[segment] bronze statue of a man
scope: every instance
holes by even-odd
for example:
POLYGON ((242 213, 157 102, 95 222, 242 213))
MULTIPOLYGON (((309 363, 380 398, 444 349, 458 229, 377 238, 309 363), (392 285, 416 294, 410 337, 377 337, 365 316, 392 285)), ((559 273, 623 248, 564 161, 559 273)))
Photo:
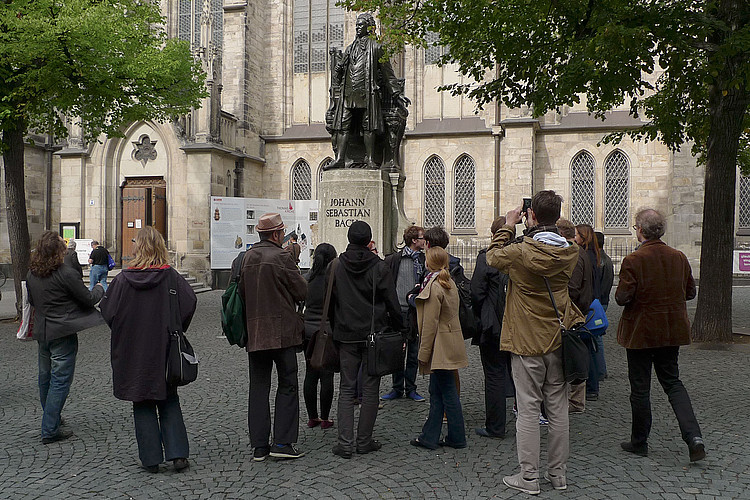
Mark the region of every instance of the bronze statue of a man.
POLYGON ((327 168, 342 168, 347 166, 347 152, 353 141, 353 134, 361 132, 364 145, 364 167, 376 169, 380 167, 376 161, 376 136, 384 134, 385 128, 382 105, 384 92, 388 92, 391 102, 397 103, 404 108, 411 102, 403 95, 403 85, 400 85, 389 62, 381 61, 383 50, 380 44, 369 36, 375 27, 375 20, 369 12, 358 15, 356 26, 356 39, 346 48, 333 69, 332 88, 332 108, 328 114, 329 130, 332 134, 336 156, 335 161, 327 168))

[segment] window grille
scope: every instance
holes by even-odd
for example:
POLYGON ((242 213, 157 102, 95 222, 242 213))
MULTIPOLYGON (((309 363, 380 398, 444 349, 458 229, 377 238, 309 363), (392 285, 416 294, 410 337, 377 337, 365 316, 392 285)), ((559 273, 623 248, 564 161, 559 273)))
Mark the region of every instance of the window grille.
POLYGON ((330 157, 323 160, 320 165, 318 169, 317 182, 317 199, 321 199, 322 195, 321 194, 321 187, 323 179, 324 169, 334 161, 330 157))
POLYGON ((605 228, 613 228, 627 229, 629 218, 629 161, 627 156, 621 150, 616 150, 605 160, 605 190, 604 194, 605 202, 604 224, 605 228))
MULTIPOLYGON (((178 9, 178 38, 190 42, 192 50, 200 45, 201 21, 201 15, 203 2, 198 0, 179 0, 178 9)), ((212 23, 211 44, 221 52, 223 45, 223 0, 211 0, 209 14, 211 17, 212 23)))
POLYGON ((427 160, 424 170, 424 218, 423 223, 426 228, 445 225, 445 168, 441 159, 437 156, 433 156, 427 160))
POLYGON ((294 0, 294 9, 293 16, 294 24, 293 35, 294 73, 316 73, 325 72, 328 62, 328 51, 329 47, 344 48, 344 26, 345 18, 343 8, 335 6, 336 0, 294 0))
POLYGON ((571 165, 571 212, 570 219, 573 224, 585 224, 594 225, 594 170, 595 166, 593 157, 587 151, 580 151, 573 159, 571 165))
POLYGON ((431 31, 426 33, 425 39, 427 44, 424 50, 424 65, 437 64, 443 52, 443 47, 438 44, 439 40, 439 34, 431 31))
POLYGON ((293 200, 311 200, 311 170, 309 164, 304 160, 299 160, 294 166, 292 170, 292 187, 291 191, 293 200))
POLYGON ((456 161, 454 172, 455 185, 454 200, 454 229, 471 229, 475 227, 475 164, 472 158, 467 155, 463 155, 456 161))
POLYGON ((739 175, 739 215, 738 228, 743 229, 750 229, 750 176, 739 175))
POLYGON ((294 0, 293 23, 294 21, 293 34, 294 73, 307 73, 309 61, 309 25, 310 17, 309 0, 294 0))

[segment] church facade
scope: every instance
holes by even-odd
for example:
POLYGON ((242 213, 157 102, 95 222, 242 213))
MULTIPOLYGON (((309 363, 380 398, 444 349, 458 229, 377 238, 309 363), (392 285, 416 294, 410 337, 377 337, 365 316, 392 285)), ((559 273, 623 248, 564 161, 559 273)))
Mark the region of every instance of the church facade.
MULTIPOLYGON (((135 220, 156 227, 164 236, 177 266, 209 283, 213 281, 210 265, 210 197, 221 196, 290 199, 317 199, 324 166, 333 160, 331 141, 324 125, 330 79, 329 48, 343 49, 353 40, 356 15, 335 6, 335 0, 160 0, 169 35, 190 41, 194 54, 202 61, 210 94, 199 109, 168 123, 138 122, 124 127, 124 138, 101 138, 97 144, 85 144, 74 125, 65 141, 39 137, 27 150, 27 203, 32 239, 47 228, 57 230, 60 224, 79 224, 79 237, 96 239, 105 244, 120 265, 126 266, 131 254, 135 220)), ((438 66, 436 62, 445 49, 434 43, 425 48, 408 47, 391 61, 397 76, 405 79, 405 92, 411 101, 401 153, 405 175, 404 208, 409 219, 422 226, 444 225, 455 245, 486 241, 492 221, 540 189, 553 189, 564 197, 563 216, 577 223, 587 223, 604 232, 609 244, 631 248, 636 243, 631 225, 639 207, 655 207, 668 215, 666 242, 687 254, 697 275, 701 244, 703 171, 689 154, 689 147, 674 153, 658 142, 634 142, 627 138, 617 145, 600 143, 606 133, 638 126, 625 107, 612 110, 603 121, 587 115, 584 103, 533 119, 528 109, 510 109, 497 103, 478 110, 472 101, 436 90, 440 85, 463 81, 455 65, 438 66)), ((736 240, 739 247, 750 244, 750 180, 740 176, 737 185, 736 240)), ((4 212, 0 217, 0 263, 10 261, 4 212)))

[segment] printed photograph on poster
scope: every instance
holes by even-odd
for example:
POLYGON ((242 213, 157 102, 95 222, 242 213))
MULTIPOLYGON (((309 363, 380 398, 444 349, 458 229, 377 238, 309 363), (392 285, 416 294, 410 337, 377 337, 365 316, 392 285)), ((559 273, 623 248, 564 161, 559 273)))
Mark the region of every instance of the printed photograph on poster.
POLYGON ((260 239, 256 229, 258 217, 266 213, 275 212, 280 214, 285 226, 284 248, 291 244, 291 233, 297 233, 297 243, 300 247, 299 265, 300 269, 308 269, 311 264, 311 256, 316 244, 318 200, 285 200, 227 197, 211 197, 211 204, 211 269, 229 269, 238 252, 252 247, 260 239))

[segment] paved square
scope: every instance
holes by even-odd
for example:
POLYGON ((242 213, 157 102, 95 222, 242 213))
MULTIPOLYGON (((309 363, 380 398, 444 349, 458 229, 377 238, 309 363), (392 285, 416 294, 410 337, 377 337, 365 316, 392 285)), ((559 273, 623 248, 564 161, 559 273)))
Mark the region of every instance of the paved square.
MULTIPOLYGON (((330 454, 337 430, 307 429, 304 405, 301 401, 299 446, 307 456, 293 461, 253 463, 247 432, 248 367, 246 353, 220 339, 219 311, 221 290, 199 294, 198 309, 188 335, 202 361, 198 382, 179 390, 191 447, 191 469, 177 475, 166 465, 158 475, 140 469, 134 435, 131 404, 112 397, 108 328, 100 327, 81 334, 76 374, 63 416, 76 437, 61 443, 42 445, 39 436, 41 409, 38 401, 36 343, 15 340, 16 324, 0 322, 0 499, 61 498, 186 498, 507 498, 522 495, 502 486, 502 476, 516 472, 515 428, 509 402, 508 436, 503 440, 480 438, 472 430, 483 425, 483 384, 477 347, 468 347, 470 367, 461 371, 461 392, 469 446, 462 450, 445 449, 433 452, 409 446, 409 440, 418 433, 427 415, 428 404, 401 400, 387 403, 376 421, 375 435, 384 445, 379 452, 344 460, 330 454)), ((589 499, 666 499, 750 498, 750 439, 748 435, 750 351, 742 346, 723 351, 685 348, 681 349, 681 377, 689 392, 706 441, 708 457, 698 464, 688 464, 687 447, 681 440, 677 423, 664 394, 654 378, 652 393, 654 420, 648 459, 622 453, 618 444, 629 437, 630 412, 624 350, 616 344, 614 332, 621 309, 614 304, 609 312, 612 327, 605 339, 609 378, 602 383, 599 401, 589 403, 585 414, 571 416, 571 452, 567 491, 557 492, 542 481, 541 497, 589 499)), ((735 289, 735 311, 747 328, 749 289, 735 289)), ((427 378, 418 377, 418 390, 427 397, 427 378)), ((390 386, 390 376, 381 382, 381 393, 390 386)), ((300 353, 300 388, 305 362, 300 353)))

